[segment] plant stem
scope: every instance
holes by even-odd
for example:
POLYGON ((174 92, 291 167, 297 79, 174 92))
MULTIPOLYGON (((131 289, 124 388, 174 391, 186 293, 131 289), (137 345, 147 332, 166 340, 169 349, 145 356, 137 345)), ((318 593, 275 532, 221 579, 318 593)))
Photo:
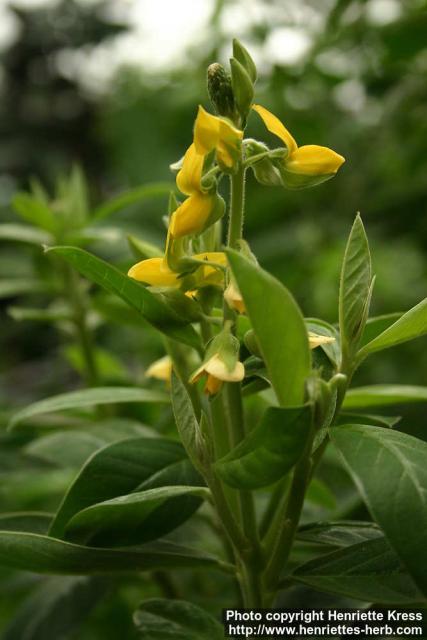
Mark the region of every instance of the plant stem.
POLYGON ((242 163, 240 163, 235 173, 231 175, 230 184, 231 182, 231 192, 230 213, 227 244, 229 247, 234 248, 238 247, 238 243, 242 236, 244 213, 244 196, 245 174, 245 169, 242 163))

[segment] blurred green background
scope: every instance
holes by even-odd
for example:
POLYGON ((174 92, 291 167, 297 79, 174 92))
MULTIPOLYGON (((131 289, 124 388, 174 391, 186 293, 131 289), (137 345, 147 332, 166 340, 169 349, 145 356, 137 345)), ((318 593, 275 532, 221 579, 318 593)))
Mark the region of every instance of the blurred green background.
MULTIPOLYGON (((260 186, 249 176, 247 197, 246 236, 263 267, 274 273, 292 290, 306 314, 336 322, 340 265, 347 235, 357 210, 361 212, 370 240, 376 281, 372 314, 406 310, 427 294, 427 3, 422 0, 180 0, 129 0, 104 2, 95 0, 3 0, 0 4, 0 221, 17 222, 9 202, 16 191, 28 189, 31 177, 36 177, 52 192, 56 180, 78 162, 87 176, 93 206, 124 190, 148 183, 174 183, 169 164, 180 158, 189 143, 198 103, 209 109, 205 78, 207 65, 215 61, 226 63, 231 53, 231 38, 238 37, 253 55, 259 70, 256 100, 281 118, 300 144, 325 144, 345 156, 346 162, 336 178, 316 188, 294 192, 260 186)), ((44 305, 43 293, 33 290, 11 295, 6 287, 1 290, 0 397, 6 410, 80 384, 55 328, 31 321, 16 322, 8 311, 13 304, 44 305)), ((90 249, 125 268, 133 262, 125 237, 128 232, 163 245, 166 194, 126 208, 105 221, 105 232, 90 249)), ((112 379, 142 380, 144 367, 163 350, 153 331, 111 323, 96 328, 98 343, 121 361, 112 371, 112 379)), ((355 384, 378 382, 426 384, 427 354, 425 338, 374 357, 358 372, 355 384)), ((49 275, 50 266, 38 248, 0 240, 0 279, 16 278, 31 281, 35 273, 49 275)), ((423 408, 402 409, 406 430, 426 439, 423 408)), ((276 144, 252 114, 247 135, 276 144)))

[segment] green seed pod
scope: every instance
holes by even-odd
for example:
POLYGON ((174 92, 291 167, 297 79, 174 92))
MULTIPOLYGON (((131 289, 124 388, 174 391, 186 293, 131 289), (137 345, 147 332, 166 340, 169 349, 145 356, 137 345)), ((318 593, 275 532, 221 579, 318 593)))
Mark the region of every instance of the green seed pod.
POLYGON ((242 64, 235 58, 230 58, 231 76, 231 82, 236 106, 243 122, 245 123, 251 106, 253 101, 254 93, 253 83, 248 73, 242 64))
POLYGON ((235 38, 233 41, 233 55, 236 60, 244 67, 253 83, 255 83, 257 79, 257 69, 255 64, 252 58, 246 48, 235 38))
POLYGON ((215 109, 219 115, 227 117, 234 121, 235 115, 235 104, 230 75, 222 65, 218 63, 212 63, 207 70, 207 86, 210 99, 215 109))

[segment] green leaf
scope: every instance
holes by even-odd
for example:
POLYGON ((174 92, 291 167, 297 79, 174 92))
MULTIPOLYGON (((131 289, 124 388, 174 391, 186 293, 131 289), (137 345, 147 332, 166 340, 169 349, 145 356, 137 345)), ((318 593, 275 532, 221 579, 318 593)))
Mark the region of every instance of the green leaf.
POLYGON ((110 584, 105 578, 97 577, 64 577, 47 578, 23 603, 15 616, 2 635, 2 640, 45 640, 49 638, 64 640, 74 634, 92 610, 106 594, 110 584))
POLYGON ((67 261, 85 277, 112 293, 118 296, 141 314, 144 319, 161 332, 176 340, 198 349, 200 345, 200 338, 192 327, 162 300, 155 296, 142 285, 121 272, 113 266, 82 249, 70 247, 55 247, 48 250, 63 257, 67 261))
POLYGON ((53 212, 45 203, 30 195, 25 193, 18 193, 13 197, 12 204, 14 209, 23 219, 37 227, 53 233, 57 231, 58 225, 58 221, 53 212))
POLYGON ((46 536, 29 533, 0 531, 0 565, 7 567, 40 573, 58 575, 88 575, 144 571, 150 571, 165 568, 217 568, 225 566, 214 557, 168 542, 158 542, 128 549, 109 549, 81 546, 46 536))
POLYGON ((151 403, 165 403, 169 402, 168 396, 162 392, 146 389, 140 389, 132 387, 97 387, 93 388, 63 393, 31 404, 14 415, 10 420, 9 427, 12 428, 23 421, 41 414, 49 413, 73 409, 78 409, 86 407, 92 407, 101 404, 130 403, 135 402, 142 403, 146 402, 151 403))
MULTIPOLYGON (((51 526, 50 535, 62 538, 67 523, 75 514, 92 505, 137 491, 166 485, 177 484, 177 477, 182 478, 182 473, 188 473, 188 469, 176 465, 186 460, 185 451, 179 443, 161 438, 131 438, 108 445, 97 452, 88 460, 67 492, 51 526)), ((181 480, 181 484, 187 483, 181 480)))
POLYGON ((312 504, 318 507, 332 511, 336 508, 336 497, 329 487, 321 480, 315 477, 311 481, 306 493, 306 499, 308 504, 312 504))
POLYGON ((183 523, 201 504, 200 498, 205 499, 209 497, 209 490, 202 487, 180 486, 166 486, 133 493, 96 504, 77 513, 68 523, 66 527, 66 538, 74 542, 96 546, 124 546, 146 542, 161 537, 183 523))
POLYGON ((46 534, 48 530, 53 517, 53 514, 33 511, 35 512, 26 512, 4 513, 0 515, 0 531, 15 531, 37 533, 42 534, 46 534))
POLYGON ((395 322, 367 344, 361 348, 358 354, 358 359, 361 360, 374 352, 389 348, 402 343, 427 334, 427 297, 425 299, 402 316, 395 322))
POLYGON ((134 257, 138 260, 142 260, 151 258, 156 257, 160 257, 164 255, 164 253, 162 249, 156 245, 141 239, 131 234, 127 234, 127 238, 129 246, 133 253, 134 257))
POLYGON ((345 547, 383 536, 381 529, 374 523, 362 521, 341 521, 336 522, 331 522, 307 524, 299 528, 297 535, 299 540, 338 547, 345 547))
POLYGON ((362 346, 368 343, 382 333, 389 327, 397 321, 403 314, 400 312, 393 312, 395 313, 386 314, 369 318, 367 320, 363 334, 361 340, 361 344, 362 346))
POLYGON ((96 209, 93 213, 93 219, 100 220, 121 210, 136 203, 140 203, 153 198, 169 195, 172 186, 168 183, 155 183, 142 186, 125 192, 118 195, 96 209))
POLYGON ((311 428, 311 411, 309 405, 301 407, 293 408, 281 408, 271 407, 266 410, 260 422, 236 448, 215 463, 215 468, 219 476, 230 486, 243 489, 252 489, 267 486, 278 480, 291 470, 301 457, 311 428))
POLYGON ((389 541, 420 589, 427 595, 427 480, 427 443, 406 434, 376 427, 360 425, 349 425, 345 427, 331 429, 331 437, 373 517, 383 530, 389 541))
POLYGON ((173 409, 175 420, 180 437, 190 459, 195 467, 202 471, 202 467, 200 459, 201 450, 204 445, 203 438, 190 398, 183 384, 173 372, 172 376, 171 395, 173 409))
POLYGON ((368 312, 371 286, 371 261, 368 242, 363 224, 359 214, 358 214, 351 230, 345 251, 341 273, 339 299, 339 319, 342 349, 345 358, 351 357, 358 343, 363 332, 368 312))
POLYGON ((342 412, 335 421, 334 425, 360 424, 377 426, 379 427, 392 428, 400 421, 400 417, 376 415, 372 415, 349 413, 342 412))
POLYGON ((50 234, 35 228, 25 225, 4 223, 0 225, 0 239, 3 240, 23 242, 40 246, 44 244, 48 244, 52 240, 50 234))
POLYGON ((224 636, 223 627, 216 619, 202 609, 192 603, 179 600, 151 599, 142 603, 133 615, 135 625, 145 640, 222 640, 224 636))
POLYGON ((301 566, 292 574, 292 578, 316 589, 370 602, 391 605, 418 603, 423 602, 423 597, 401 565, 399 560, 384 537, 380 537, 349 546, 312 560, 301 566))
POLYGON ((427 402, 427 387, 422 387, 406 385, 373 385, 371 386, 351 388, 347 393, 343 405, 344 409, 364 408, 375 406, 384 406, 418 402, 427 402))
POLYGON ((227 255, 232 271, 244 300, 247 312, 255 333, 274 389, 281 406, 286 407, 301 405, 304 400, 304 382, 310 373, 311 363, 307 333, 303 317, 294 299, 287 289, 275 278, 241 255, 233 251, 228 251, 227 255))
POLYGON ((39 280, 24 278, 9 278, 7 279, 0 280, 0 299, 5 298, 13 297, 26 294, 38 293, 46 289, 44 283, 39 280))

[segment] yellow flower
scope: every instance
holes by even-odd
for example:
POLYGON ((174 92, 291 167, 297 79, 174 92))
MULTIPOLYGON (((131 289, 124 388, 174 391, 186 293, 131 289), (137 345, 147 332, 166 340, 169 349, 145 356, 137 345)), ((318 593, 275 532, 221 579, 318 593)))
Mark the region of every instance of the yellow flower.
POLYGON ((224 381, 229 382, 237 382, 243 380, 245 372, 244 366, 240 361, 236 361, 231 369, 229 369, 219 353, 215 353, 194 372, 190 379, 190 383, 196 383, 202 376, 206 376, 205 393, 209 395, 214 395, 219 391, 224 381))
POLYGON ((329 344, 335 341, 335 338, 314 333, 314 332, 309 331, 308 333, 309 339, 309 345, 310 349, 314 349, 319 346, 323 344, 329 344))
POLYGON ((172 287, 176 288, 180 286, 179 274, 175 273, 169 269, 166 262, 163 257, 156 257, 141 261, 131 267, 128 272, 128 276, 151 286, 164 287, 172 287))
POLYGON ((194 129, 194 143, 197 153, 204 156, 215 148, 218 162, 227 169, 232 168, 238 158, 241 143, 243 136, 243 132, 235 127, 231 122, 226 119, 212 115, 205 111, 203 107, 199 106, 194 129))
POLYGON ((171 378, 172 372, 172 359, 167 355, 153 362, 147 369, 144 376, 166 381, 165 382, 169 383, 171 378))
POLYGON ((204 156, 196 152, 195 145, 192 143, 185 154, 182 167, 177 176, 176 181, 179 190, 186 195, 189 196, 172 214, 169 226, 169 231, 172 237, 179 238, 184 236, 201 232, 204 228, 217 204, 217 197, 215 193, 207 193, 202 190, 201 184, 204 156))
POLYGON ((230 280, 228 285, 224 292, 224 298, 227 303, 229 307, 237 311, 242 314, 246 311, 244 302, 240 292, 237 286, 233 280, 230 280))
POLYGON ((253 105, 253 109, 260 115, 267 129, 282 140, 286 147, 288 152, 281 167, 281 173, 284 184, 290 188, 302 188, 318 184, 334 176, 345 161, 343 157, 327 147, 312 145, 298 146, 294 138, 279 119, 265 108, 259 105, 253 105))

